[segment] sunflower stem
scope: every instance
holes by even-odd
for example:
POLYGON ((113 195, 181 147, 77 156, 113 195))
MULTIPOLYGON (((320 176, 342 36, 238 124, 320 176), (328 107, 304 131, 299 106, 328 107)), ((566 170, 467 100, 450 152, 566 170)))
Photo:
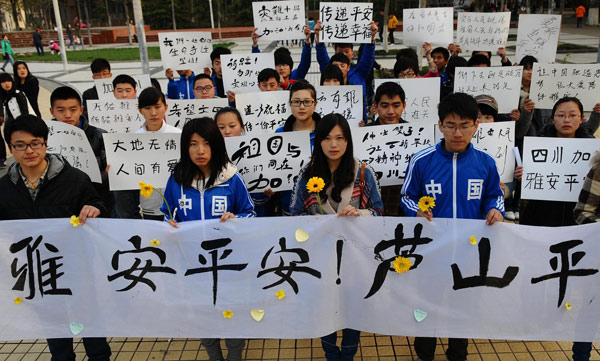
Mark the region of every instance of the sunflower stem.
POLYGON ((321 215, 324 215, 324 210, 323 210, 320 198, 319 193, 316 193, 317 199, 319 204, 320 212, 321 210, 321 215))

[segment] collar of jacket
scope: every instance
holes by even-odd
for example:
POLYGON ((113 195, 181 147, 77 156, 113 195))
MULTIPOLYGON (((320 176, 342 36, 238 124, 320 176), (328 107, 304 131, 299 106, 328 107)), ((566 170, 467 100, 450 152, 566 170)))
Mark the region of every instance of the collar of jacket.
POLYGON ((441 141, 436 144, 436 151, 440 152, 443 156, 451 160, 454 156, 454 154, 458 154, 458 160, 459 160, 467 156, 473 151, 474 147, 472 143, 469 143, 469 144, 465 150, 465 151, 457 153, 445 151, 443 146, 445 142, 444 138, 441 141))

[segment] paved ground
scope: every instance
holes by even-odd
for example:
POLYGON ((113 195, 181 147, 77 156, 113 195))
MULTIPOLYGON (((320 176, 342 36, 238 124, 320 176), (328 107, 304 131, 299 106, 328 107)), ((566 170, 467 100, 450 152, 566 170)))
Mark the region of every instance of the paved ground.
MULTIPOLYGON (((566 361, 571 359, 571 342, 555 342, 488 340, 471 340, 469 347, 469 361, 566 361)), ((207 360, 207 355, 197 339, 111 338, 110 344, 113 351, 112 360, 122 361, 203 360, 207 360)), ((248 340, 244 355, 246 360, 325 360, 319 339, 282 340, 266 339, 248 340)), ((39 100, 40 108, 45 119, 49 119, 49 94, 52 89, 62 82, 73 86, 82 92, 93 84, 88 64, 69 64, 68 72, 64 74, 61 63, 39 63, 29 62, 32 73, 47 80, 42 79, 39 100)), ((411 361, 418 359, 412 347, 412 337, 376 335, 362 332, 361 343, 355 360, 372 361, 394 360, 411 361)), ((24 340, 13 342, 0 342, 0 361, 43 361, 50 360, 50 354, 44 340, 24 340)), ((577 29, 572 25, 563 25, 560 41, 597 46, 600 33, 600 27, 591 27, 577 29)), ((141 74, 140 64, 133 62, 112 63, 113 74, 127 73, 132 74, 141 74)), ((158 78, 165 88, 167 82, 159 61, 152 61, 150 65, 152 76, 158 78)), ((570 62, 579 63, 596 62, 596 53, 590 54, 574 54, 568 58, 570 62)), ((236 46, 234 52, 250 52, 251 39, 234 39, 236 46)), ((313 83, 319 83, 318 66, 313 51, 313 62, 308 78, 313 83)), ((76 339, 75 350, 78 361, 87 360, 81 340, 76 339)), ((437 349, 437 360, 445 359, 444 351, 447 346, 447 339, 439 339, 442 346, 437 349)), ((600 361, 600 343, 596 343, 590 360, 600 361)), ((376 59, 386 68, 393 67, 394 59, 376 59)), ((301 47, 290 47, 295 61, 299 62, 301 47)), ((262 50, 275 44, 260 44, 262 50)), ((499 65, 499 60, 494 57, 493 65, 499 65)), ((507 44, 514 46, 514 41, 507 44)), ((395 36, 400 40, 401 34, 395 36)), ((509 53, 510 58, 515 53, 509 53)), ((562 60, 562 54, 557 57, 562 60)))

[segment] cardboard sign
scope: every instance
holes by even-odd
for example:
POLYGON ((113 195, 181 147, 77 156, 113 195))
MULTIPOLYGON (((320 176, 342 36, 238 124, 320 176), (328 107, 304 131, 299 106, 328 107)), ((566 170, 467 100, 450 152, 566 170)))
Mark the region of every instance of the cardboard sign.
POLYGON ((541 63, 551 63, 555 62, 561 24, 561 15, 535 14, 521 14, 519 17, 516 50, 516 62, 519 63, 524 56, 529 55, 533 56, 541 63))
POLYGON ((88 100, 88 104, 89 124, 105 130, 110 133, 131 133, 142 127, 145 121, 144 117, 139 113, 137 100, 88 100))
POLYGON ((202 32, 195 31, 191 32, 167 32, 158 34, 161 58, 164 69, 181 70, 191 70, 198 74, 202 72, 204 67, 210 67, 211 63, 210 54, 213 50, 212 43, 212 36, 210 32, 202 32))
POLYGON ((480 51, 490 51, 495 52, 500 47, 506 46, 508 36, 511 12, 489 13, 465 12, 460 12, 458 16, 457 35, 456 33, 457 42, 463 50, 480 51))
POLYGON ((257 33, 262 40, 290 40, 301 39, 305 37, 303 31, 305 23, 305 9, 303 0, 289 0, 287 1, 264 1, 252 2, 254 25, 257 33))
POLYGON ((370 27, 370 23, 373 17, 373 4, 356 2, 349 3, 339 2, 320 2, 320 20, 322 21, 323 27, 320 33, 320 41, 324 43, 328 42, 337 43, 370 43, 372 38, 370 27))
POLYGON ((221 61, 223 72, 223 82, 225 91, 234 91, 235 93, 252 92, 259 91, 258 84, 258 75, 264 68, 275 68, 273 53, 253 53, 251 54, 234 54, 221 56, 221 61))
MULTIPOLYGON (((453 42, 453 7, 445 7, 443 8, 427 8, 403 9, 403 44, 409 46, 415 46, 420 47, 426 42, 444 47, 453 42)), ((378 25, 383 27, 383 24, 378 25)))
POLYGON ((358 127, 358 123, 363 119, 364 110, 363 103, 363 90, 361 85, 344 85, 342 86, 316 86, 317 96, 317 106, 315 111, 322 116, 333 113, 339 113, 345 117, 351 127, 358 127))
POLYGON ((478 95, 489 95, 495 98, 498 103, 498 111, 500 114, 509 113, 514 109, 518 109, 522 77, 523 66, 516 66, 514 67, 459 67, 455 69, 455 82, 454 91, 466 93, 474 97, 478 95))
POLYGON ((182 129, 187 122, 192 119, 204 117, 208 117, 214 119, 215 115, 220 109, 228 106, 228 102, 226 98, 216 98, 212 99, 166 99, 168 107, 166 115, 166 123, 182 129))
POLYGON ((406 106, 402 116, 403 119, 409 122, 425 121, 430 122, 438 122, 438 116, 437 108, 440 101, 440 77, 433 78, 396 79, 374 79, 375 93, 380 85, 386 82, 394 82, 399 84, 405 92, 405 100, 406 106))
POLYGON ((286 119, 291 115, 291 111, 289 103, 289 91, 273 91, 269 92, 261 92, 245 93, 236 95, 236 107, 241 114, 244 124, 245 134, 261 134, 274 133, 279 127, 283 125, 286 119))

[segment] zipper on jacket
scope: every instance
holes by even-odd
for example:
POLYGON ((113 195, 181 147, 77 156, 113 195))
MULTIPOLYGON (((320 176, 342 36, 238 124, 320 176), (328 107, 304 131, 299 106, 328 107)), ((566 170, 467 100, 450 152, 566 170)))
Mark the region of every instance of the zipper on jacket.
POLYGON ((200 190, 201 200, 201 220, 204 220, 205 218, 204 201, 204 190, 202 190, 201 192, 200 190))
POLYGON ((457 167, 457 161, 458 153, 454 153, 453 158, 453 183, 452 181, 453 187, 453 218, 457 218, 457 214, 456 195, 456 190, 457 174, 457 170, 456 165, 457 167))

